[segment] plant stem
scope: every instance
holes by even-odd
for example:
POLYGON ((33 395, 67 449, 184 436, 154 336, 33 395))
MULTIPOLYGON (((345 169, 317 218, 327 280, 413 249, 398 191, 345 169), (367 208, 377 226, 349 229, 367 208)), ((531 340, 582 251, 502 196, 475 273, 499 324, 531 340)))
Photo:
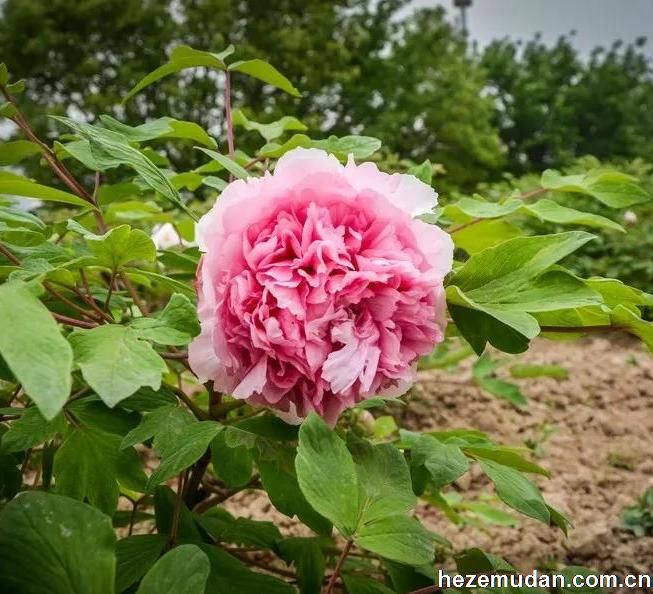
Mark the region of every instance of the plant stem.
POLYGON ((233 124, 231 110, 231 78, 230 73, 227 69, 225 72, 225 91, 224 95, 226 127, 229 157, 233 159, 235 151, 233 124))
POLYGON ((201 485, 202 479, 207 468, 211 460, 211 451, 209 447, 200 459, 193 465, 189 479, 186 484, 184 492, 184 500, 187 506, 192 509, 192 508, 197 502, 198 491, 201 485))
POLYGON ((2 253, 8 261, 17 266, 20 266, 20 260, 7 248, 4 245, 0 244, 0 253, 2 253))
POLYGON ((67 298, 56 290, 48 281, 44 281, 43 285, 48 292, 54 297, 81 315, 92 321, 98 322, 102 322, 105 320, 93 312, 90 312, 67 298))
POLYGON ((159 353, 163 358, 171 360, 188 360, 188 353, 184 351, 180 352, 166 352, 168 351, 159 353))
POLYGON ((94 322, 88 322, 53 312, 50 312, 55 319, 59 322, 63 324, 81 328, 90 329, 99 326, 99 324, 94 322))
POLYGON ((88 202, 97 212, 97 207, 92 198, 84 189, 65 166, 57 157, 47 144, 42 141, 34 132, 19 110, 17 105, 13 97, 7 93, 5 87, 0 87, 0 91, 4 95, 5 99, 15 107, 17 112, 15 116, 11 118, 29 140, 38 145, 43 152, 43 156, 50 166, 53 171, 66 186, 77 195, 88 202))
POLYGON ((331 575, 324 594, 331 594, 338 578, 345 561, 348 555, 353 544, 354 541, 348 540, 345 545, 336 564, 334 571, 331 575))
POLYGON ((183 501, 183 494, 185 479, 189 470, 185 470, 178 475, 177 488, 174 511, 171 526, 170 535, 167 548, 173 548, 177 541, 181 508, 183 501))
POLYGON ((411 592, 408 594, 430 594, 438 592, 442 591, 441 590, 441 588, 437 586, 433 585, 434 586, 428 586, 411 592))
POLYGON ((138 505, 141 503, 142 497, 137 500, 132 500, 132 510, 130 516, 130 520, 128 530, 128 536, 131 536, 132 534, 135 522, 138 505))
POLYGON ((146 304, 141 299, 136 290, 134 286, 129 279, 126 273, 120 271, 119 276, 122 282, 125 286, 131 296, 134 303, 137 307, 143 316, 149 315, 149 310, 146 304))
POLYGON ((115 271, 111 276, 108 283, 108 289, 103 308, 104 312, 108 312, 110 307, 110 300, 112 295, 116 277, 115 271))
POLYGON ((204 385, 207 389, 209 397, 209 417, 216 420, 220 418, 220 407, 222 400, 222 394, 214 390, 214 385, 213 381, 209 381, 204 385))
POLYGON ((198 420, 206 420, 209 418, 208 414, 197 406, 181 389, 171 385, 166 384, 166 388, 167 387, 176 394, 183 403, 191 410, 198 420))

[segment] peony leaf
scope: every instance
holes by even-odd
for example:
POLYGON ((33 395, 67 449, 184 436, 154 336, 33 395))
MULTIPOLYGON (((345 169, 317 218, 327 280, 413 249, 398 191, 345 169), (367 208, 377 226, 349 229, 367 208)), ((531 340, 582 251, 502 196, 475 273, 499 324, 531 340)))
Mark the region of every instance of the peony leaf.
POLYGON ((11 282, 0 285, 0 329, 0 354, 24 389, 26 393, 35 403, 46 420, 52 421, 62 408, 70 393, 71 386, 72 350, 48 310, 30 290, 26 284, 19 282, 11 282))
POLYGON ((118 325, 105 325, 88 330, 77 330, 70 335, 69 339, 75 354, 75 362, 79 367, 85 380, 108 406, 112 407, 134 393, 142 386, 148 386, 157 391, 161 384, 161 377, 167 368, 165 362, 152 348, 150 344, 139 339, 138 334, 130 328, 118 325))
POLYGON ((66 497, 38 491, 33 491, 20 494, 0 512, 0 581, 5 591, 15 594, 33 594, 37 593, 60 594, 82 593, 87 594, 106 594, 114 592, 115 554, 115 538, 110 517, 90 506, 66 497))
POLYGON ((197 545, 187 544, 174 548, 161 557, 145 575, 138 589, 136 594, 204 594, 206 584, 210 571, 210 565, 207 557, 197 545))

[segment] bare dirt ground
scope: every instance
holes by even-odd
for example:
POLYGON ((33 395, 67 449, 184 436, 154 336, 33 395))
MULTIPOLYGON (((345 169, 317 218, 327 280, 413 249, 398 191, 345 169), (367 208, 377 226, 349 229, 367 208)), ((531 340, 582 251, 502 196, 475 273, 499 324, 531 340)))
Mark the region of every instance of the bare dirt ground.
MULTIPOLYGON (((402 409, 398 423, 405 428, 428 430, 466 427, 486 431, 493 440, 507 445, 520 446, 537 444, 538 462, 552 472, 552 479, 538 481, 548 502, 565 512, 574 523, 568 537, 535 521, 523 520, 515 527, 455 527, 436 509, 422 506, 417 513, 430 528, 450 539, 456 550, 474 546, 503 557, 519 569, 526 571, 553 565, 582 565, 605 573, 626 574, 653 574, 653 537, 637 538, 620 527, 622 508, 633 504, 645 488, 653 485, 653 360, 638 344, 625 339, 616 345, 600 337, 574 343, 538 341, 519 362, 561 364, 571 372, 567 381, 545 378, 518 380, 523 392, 529 399, 529 405, 521 410, 474 387, 453 385, 443 382, 453 376, 440 372, 425 372, 412 391, 409 406, 402 409)), ((249 491, 228 502, 231 513, 261 519, 273 519, 288 531, 297 531, 292 521, 277 515, 263 494, 249 491)), ((474 469, 454 486, 466 500, 475 500, 480 493, 491 492, 486 479, 474 469)), ((455 380, 467 378, 470 372, 463 369, 455 380)), ((650 591, 629 589, 630 593, 650 591)))
MULTIPOLYGON (((632 504, 653 481, 653 359, 635 343, 627 341, 617 345, 600 338, 577 343, 536 342, 530 352, 519 360, 531 362, 563 365, 571 372, 568 380, 538 378, 519 382, 530 403, 521 411, 472 387, 448 386, 438 381, 442 374, 429 372, 414 389, 414 403, 407 409, 405 423, 421 429, 438 429, 468 426, 485 431, 497 442, 520 446, 537 443, 541 458, 537 461, 552 472, 552 479, 538 481, 548 502, 565 512, 574 524, 567 539, 557 529, 549 529, 534 521, 524 520, 515 528, 498 527, 481 530, 468 527, 457 528, 445 520, 437 510, 426 508, 420 509, 420 515, 429 527, 449 538, 457 549, 475 546, 502 556, 518 568, 528 571, 554 562, 591 567, 604 573, 629 574, 653 574, 653 537, 638 538, 620 527, 622 507, 632 504)), ((481 491, 487 491, 487 481, 481 474, 473 471, 456 485, 464 497, 472 499, 481 491)))

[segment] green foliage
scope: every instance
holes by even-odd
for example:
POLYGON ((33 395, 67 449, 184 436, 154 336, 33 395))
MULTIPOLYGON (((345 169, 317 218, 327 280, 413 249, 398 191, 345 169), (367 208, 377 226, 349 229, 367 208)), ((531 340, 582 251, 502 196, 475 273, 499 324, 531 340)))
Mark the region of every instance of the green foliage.
POLYGON ((10 328, 10 319, 20 319, 20 324, 11 324, 15 329, 11 332, 0 332, 0 354, 11 371, 47 420, 52 420, 61 409, 68 397, 71 387, 72 349, 61 333, 60 329, 47 310, 27 286, 19 282, 10 282, 0 285, 0 319, 4 328, 10 328))
MULTIPOLYGON (((400 429, 386 398, 378 396, 343 414, 334 428, 312 413, 297 429, 258 407, 199 383, 184 349, 200 331, 193 286, 200 255, 194 246, 194 222, 234 178, 258 178, 275 167, 276 159, 296 146, 321 148, 340 160, 379 157, 380 139, 348 131, 316 140, 297 118, 276 113, 283 101, 272 100, 264 118, 258 98, 270 95, 275 87, 298 98, 291 80, 244 48, 241 60, 231 61, 232 48, 218 54, 177 45, 164 65, 151 64, 132 78, 141 80, 126 97, 126 119, 103 115, 86 123, 57 116, 70 132, 48 144, 36 141, 18 102, 7 113, 27 138, 0 149, 0 161, 10 166, 20 163, 49 167, 59 182, 46 186, 9 171, 0 173, 0 194, 40 199, 41 207, 29 212, 9 198, 0 202, 0 359, 0 558, 0 582, 19 594, 83 592, 87 594, 166 593, 315 594, 341 580, 349 593, 412 591, 432 585, 436 561, 451 555, 464 572, 512 570, 500 557, 475 549, 459 553, 442 537, 427 530, 413 514, 418 504, 434 506, 455 524, 513 526, 523 515, 566 532, 570 520, 546 502, 538 485, 551 474, 519 449, 502 445, 475 430, 413 432, 400 429), (220 71, 218 86, 234 83, 233 98, 254 98, 247 112, 234 111, 237 128, 249 134, 250 145, 219 142, 195 121, 164 117, 143 123, 133 115, 172 80, 194 100, 195 84, 216 80, 196 77, 207 69, 220 71), (286 536, 273 522, 231 515, 222 504, 244 490, 263 490, 274 508, 302 525, 302 536, 286 536), (484 472, 492 486, 479 500, 466 501, 452 485, 473 468, 484 472), (179 158, 190 141, 211 159, 200 165, 179 158), (162 223, 170 226, 180 240, 164 247, 157 237, 162 223), (352 547, 364 551, 364 557, 350 555, 352 547), (262 554, 267 572, 258 571, 262 554)), ((451 370, 476 353, 468 382, 519 407, 528 405, 519 387, 496 372, 508 359, 485 352, 487 343, 506 353, 522 353, 539 334, 551 339, 575 337, 594 330, 630 332, 653 350, 653 326, 641 317, 653 297, 611 278, 584 278, 565 264, 596 237, 574 226, 593 227, 601 233, 623 233, 611 210, 642 203, 649 195, 633 176, 592 164, 584 171, 547 172, 525 189, 517 179, 486 187, 485 197, 456 194, 422 220, 448 230, 457 248, 454 269, 446 280, 448 338, 420 367, 451 370)), ((470 167, 450 178, 466 181, 474 168, 498 165, 496 139, 490 127, 468 123, 491 107, 480 95, 483 80, 473 68, 447 92, 426 83, 417 93, 398 82, 397 59, 424 81, 432 66, 420 60, 427 46, 453 79, 471 65, 457 50, 462 42, 436 11, 422 11, 418 20, 399 22, 388 45, 386 25, 374 22, 374 15, 392 16, 403 2, 357 3, 363 15, 343 17, 323 2, 308 7, 328 25, 342 18, 363 19, 371 38, 353 45, 387 50, 389 57, 373 57, 389 105, 372 107, 360 95, 368 90, 357 76, 333 79, 346 90, 341 107, 357 113, 366 134, 395 125, 392 141, 414 160, 397 163, 427 183, 442 170, 427 159, 435 148, 428 129, 446 129, 436 144, 453 171, 461 157, 470 167), (411 130, 413 113, 419 112, 425 127, 411 130)), ((524 365, 509 359, 512 377, 567 377, 561 367, 524 365)), ((202 7, 181 1, 178 9, 205 35, 202 7)), ((128 5, 137 23, 144 12, 158 15, 156 6, 128 5)), ((21 91, 0 67, 1 90, 21 91)), ((312 47, 313 40, 298 30, 293 42, 312 47)), ((298 99, 310 118, 311 95, 298 99)), ((9 1, 8 18, 16 18, 17 6, 9 1)), ((339 57, 334 68, 349 64, 350 56, 339 57)), ((245 3, 255 16, 261 5, 245 3)), ((179 99, 176 89, 163 103, 179 99)))
POLYGON ((155 390, 159 390, 162 375, 166 370, 166 365, 150 344, 138 338, 138 333, 129 327, 111 324, 87 330, 77 330, 71 334, 69 339, 74 351, 76 363, 89 385, 108 406, 113 406, 134 393, 142 386, 148 386, 155 390))
POLYGON ((56 594, 68 594, 72 592, 85 592, 89 594, 105 594, 114 590, 115 563, 113 553, 115 537, 109 517, 87 505, 61 496, 40 492, 21 494, 4 508, 0 516, 0 550, 3 561, 0 565, 0 582, 17 594, 34 594, 47 591, 56 594))
POLYGON ((650 130, 652 125, 653 85, 650 78, 649 58, 641 48, 646 40, 640 38, 632 45, 624 46, 618 41, 608 48, 596 48, 588 59, 582 58, 569 37, 563 37, 550 47, 538 37, 525 44, 504 40, 493 42, 484 50, 481 61, 492 87, 496 89, 498 108, 494 118, 509 155, 507 166, 512 173, 518 174, 569 165, 575 158, 590 154, 602 159, 617 157, 629 158, 642 157, 648 160, 653 156, 650 130))
POLYGON ((207 557, 197 545, 182 545, 167 553, 157 561, 144 577, 138 589, 136 594, 203 594, 210 571, 210 565, 207 557))
POLYGON ((622 523, 623 527, 632 532, 638 537, 642 537, 650 534, 653 530, 653 489, 649 488, 644 492, 635 505, 624 508, 622 512, 622 523))

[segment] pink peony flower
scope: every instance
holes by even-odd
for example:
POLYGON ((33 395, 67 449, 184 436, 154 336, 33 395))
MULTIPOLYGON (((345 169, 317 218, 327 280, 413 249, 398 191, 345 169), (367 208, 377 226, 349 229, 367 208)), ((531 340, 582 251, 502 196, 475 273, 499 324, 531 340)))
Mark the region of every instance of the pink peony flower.
POLYGON ((296 422, 313 410, 333 424, 342 410, 374 395, 399 396, 414 380, 417 359, 443 340, 446 322, 443 280, 452 265, 453 243, 445 231, 411 217, 431 211, 438 194, 411 175, 384 174, 372 163, 341 165, 334 157, 315 149, 297 149, 280 158, 273 174, 232 182, 197 226, 198 243, 203 254, 197 277, 201 333, 189 347, 190 366, 202 381, 213 380, 215 389, 259 405, 273 407, 284 419, 296 422))

